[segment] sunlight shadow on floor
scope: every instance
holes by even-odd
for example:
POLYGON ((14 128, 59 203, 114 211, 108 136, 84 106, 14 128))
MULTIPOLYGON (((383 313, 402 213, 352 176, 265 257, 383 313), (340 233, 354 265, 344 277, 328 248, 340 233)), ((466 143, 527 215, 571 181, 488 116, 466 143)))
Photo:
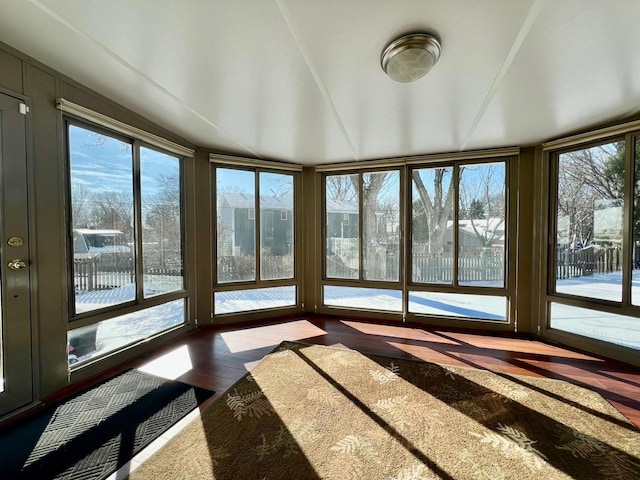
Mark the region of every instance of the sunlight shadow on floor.
POLYGON ((182 346, 171 351, 141 366, 137 370, 154 376, 171 380, 176 380, 177 378, 193 369, 190 353, 187 346, 182 346))
POLYGON ((603 360, 576 352, 572 352, 564 349, 533 340, 512 338, 504 338, 500 341, 504 344, 500 347, 496 342, 496 338, 481 335, 464 333, 458 333, 446 331, 437 331, 436 334, 441 335, 447 339, 478 348, 496 350, 511 351, 521 353, 533 353, 539 355, 546 355, 567 358, 580 359, 598 362, 602 362, 603 360))
POLYGON ((317 327, 308 321, 304 320, 299 320, 286 323, 224 332, 220 334, 231 353, 237 353, 271 346, 275 347, 283 341, 302 341, 305 339, 328 334, 325 331, 317 327))
POLYGON ((400 326, 394 326, 356 322, 342 320, 341 323, 358 331, 365 334, 396 338, 454 345, 458 344, 455 341, 438 336, 420 329, 400 326))
POLYGON ((403 352, 411 355, 421 360, 445 365, 458 366, 469 366, 467 362, 457 359, 456 356, 449 353, 444 353, 423 345, 415 345, 393 342, 385 342, 389 345, 403 352))

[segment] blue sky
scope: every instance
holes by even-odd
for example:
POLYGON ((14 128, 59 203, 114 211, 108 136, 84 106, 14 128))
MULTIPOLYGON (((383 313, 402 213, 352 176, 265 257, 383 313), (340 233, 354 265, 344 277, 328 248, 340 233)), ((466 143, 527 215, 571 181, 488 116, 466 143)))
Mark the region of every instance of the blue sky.
MULTIPOLYGON (((70 161, 72 184, 76 186, 81 186, 93 192, 103 192, 116 191, 132 195, 132 146, 119 140, 71 125, 69 129, 70 161)), ((177 174, 179 170, 179 163, 178 158, 141 147, 141 178, 142 188, 145 195, 155 193, 159 186, 157 179, 162 175, 168 176, 177 174)))
MULTIPOLYGON (((220 193, 226 191, 255 195, 255 173, 250 171, 226 168, 216 168, 216 178, 217 188, 220 193)), ((292 193, 293 177, 292 175, 281 174, 265 172, 260 172, 260 195, 267 195, 292 193)))

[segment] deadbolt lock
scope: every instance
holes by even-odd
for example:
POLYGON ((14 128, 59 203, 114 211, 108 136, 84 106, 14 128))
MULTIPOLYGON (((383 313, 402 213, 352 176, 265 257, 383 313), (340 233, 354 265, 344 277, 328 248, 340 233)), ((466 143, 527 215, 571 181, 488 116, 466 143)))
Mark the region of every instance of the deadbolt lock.
POLYGON ((8 262, 8 268, 12 269, 13 270, 19 270, 28 266, 27 265, 23 260, 17 259, 15 259, 8 262))
POLYGON ((7 240, 7 244, 10 246, 15 247, 19 247, 23 245, 23 240, 22 238, 17 236, 13 236, 7 240))

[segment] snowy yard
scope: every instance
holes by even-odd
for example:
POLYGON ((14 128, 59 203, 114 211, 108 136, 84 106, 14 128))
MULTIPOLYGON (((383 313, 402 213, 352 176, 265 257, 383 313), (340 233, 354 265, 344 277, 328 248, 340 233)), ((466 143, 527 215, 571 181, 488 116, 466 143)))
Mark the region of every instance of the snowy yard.
MULTIPOLYGON (((95 342, 96 350, 75 359, 80 362, 88 360, 93 357, 105 354, 118 349, 122 347, 147 338, 165 330, 182 324, 185 320, 185 300, 177 300, 140 311, 106 320, 98 323, 95 342)), ((135 287, 133 283, 114 289, 83 293, 76 296, 76 303, 79 311, 86 311, 135 299, 135 287)), ((84 335, 96 328, 95 324, 69 331, 69 342, 75 337, 84 335)))
MULTIPOLYGON (((181 324, 185 319, 185 305, 182 299, 101 322, 97 325, 96 344, 97 350, 77 359, 81 361, 115 350, 181 324)), ((640 319, 553 303, 551 310, 551 327, 557 329, 640 350, 640 319)), ((507 319, 507 303, 504 297, 411 291, 409 295, 409 312, 427 315, 449 316, 459 318, 470 317, 501 322, 507 319)), ((296 286, 266 288, 220 292, 214 294, 215 314, 233 313, 291 306, 296 305, 296 286)), ((352 287, 324 286, 325 303, 330 306, 396 312, 402 312, 402 298, 400 290, 393 290, 352 287)), ((621 272, 573 278, 558 281, 557 292, 614 301, 621 301, 621 272)), ((115 289, 81 293, 75 296, 79 313, 135 299, 134 284, 129 284, 115 289)), ((632 298, 636 304, 640 304, 640 271, 635 271, 632 286, 632 298)), ((82 334, 95 325, 74 330, 69 333, 70 338, 82 334)), ((147 297, 155 292, 147 290, 147 297)))

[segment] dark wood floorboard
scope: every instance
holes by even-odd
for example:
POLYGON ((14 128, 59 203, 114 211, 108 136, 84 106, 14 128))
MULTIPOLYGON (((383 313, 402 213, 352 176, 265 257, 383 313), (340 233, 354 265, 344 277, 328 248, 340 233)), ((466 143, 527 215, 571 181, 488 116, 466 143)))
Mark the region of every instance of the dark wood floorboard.
MULTIPOLYGON (((640 427, 640 368, 618 362, 607 360, 540 341, 476 333, 465 333, 416 325, 391 325, 370 321, 359 321, 317 316, 305 316, 261 325, 236 325, 201 328, 147 355, 81 383, 72 385, 46 399, 43 406, 57 401, 125 369, 146 366, 159 375, 171 377, 189 384, 215 390, 215 395, 200 407, 203 408, 221 396, 257 362, 284 340, 294 340, 317 344, 345 347, 363 352, 423 360, 448 365, 481 368, 503 374, 526 375, 564 380, 597 391, 638 427, 640 427)), ((9 428, 26 415, 2 423, 1 428, 9 428)))
POLYGON ((166 358, 168 366, 176 366, 171 353, 186 348, 190 362, 185 372, 176 378, 187 383, 215 390, 216 394, 211 401, 220 396, 252 366, 283 340, 295 340, 317 344, 341 346, 370 353, 417 359, 444 364, 488 369, 498 373, 536 376, 565 380, 597 391, 640 428, 640 368, 600 358, 535 340, 446 331, 442 329, 428 329, 422 326, 402 326, 315 316, 307 316, 302 319, 291 320, 256 326, 225 326, 200 329, 152 354, 149 358, 137 360, 138 364, 151 360, 166 358))

